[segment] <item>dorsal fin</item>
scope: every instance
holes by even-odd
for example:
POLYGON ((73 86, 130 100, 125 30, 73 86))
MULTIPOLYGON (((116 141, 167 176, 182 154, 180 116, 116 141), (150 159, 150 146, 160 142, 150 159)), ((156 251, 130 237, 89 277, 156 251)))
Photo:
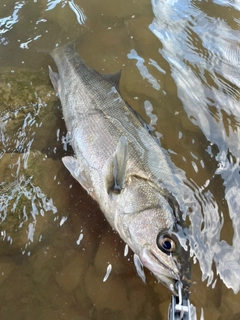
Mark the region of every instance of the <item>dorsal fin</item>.
POLYGON ((119 87, 121 75, 121 71, 118 72, 110 74, 106 74, 102 75, 104 79, 115 87, 117 91, 119 91, 119 87))

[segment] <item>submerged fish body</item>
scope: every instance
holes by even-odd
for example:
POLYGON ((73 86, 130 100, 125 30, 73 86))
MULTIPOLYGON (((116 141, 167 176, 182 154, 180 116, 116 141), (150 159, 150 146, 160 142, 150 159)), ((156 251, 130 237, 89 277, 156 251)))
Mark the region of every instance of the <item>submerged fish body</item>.
POLYGON ((63 157, 63 162, 72 175, 88 192, 97 202, 111 225, 139 258, 142 265, 148 268, 163 283, 174 293, 176 293, 175 282, 181 280, 187 290, 190 274, 189 253, 181 245, 178 237, 183 231, 177 200, 178 194, 178 186, 171 168, 168 159, 155 139, 148 131, 146 126, 142 120, 122 98, 119 91, 120 74, 103 75, 87 66, 71 45, 53 49, 52 56, 58 68, 58 73, 54 73, 49 66, 50 77, 54 87, 58 93, 62 105, 64 118, 74 152, 75 157, 63 157))

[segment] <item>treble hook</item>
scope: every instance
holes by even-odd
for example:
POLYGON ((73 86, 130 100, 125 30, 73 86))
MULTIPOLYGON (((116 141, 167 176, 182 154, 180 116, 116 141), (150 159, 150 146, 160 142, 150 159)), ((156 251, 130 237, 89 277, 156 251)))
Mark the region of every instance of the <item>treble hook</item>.
POLYGON ((182 284, 179 280, 176 285, 178 290, 178 296, 172 296, 172 300, 169 307, 169 320, 193 320, 196 318, 191 316, 191 307, 189 299, 183 297, 182 292, 182 284))

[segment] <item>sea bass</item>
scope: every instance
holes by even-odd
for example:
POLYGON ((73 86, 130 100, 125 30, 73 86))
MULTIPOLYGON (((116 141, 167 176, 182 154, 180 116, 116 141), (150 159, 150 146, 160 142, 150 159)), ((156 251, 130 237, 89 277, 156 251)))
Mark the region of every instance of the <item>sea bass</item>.
POLYGON ((119 87, 120 73, 104 75, 90 68, 75 51, 73 44, 53 49, 51 54, 57 66, 59 73, 55 73, 49 66, 49 72, 52 83, 59 96, 62 106, 64 119, 75 155, 63 157, 62 161, 71 174, 87 191, 98 203, 105 216, 111 225, 134 252, 138 262, 152 271, 159 281, 166 285, 176 295, 176 282, 181 281, 186 291, 188 290, 190 271, 189 252, 180 244, 179 236, 184 234, 179 206, 177 199, 179 188, 168 158, 157 141, 150 133, 147 126, 140 117, 121 97, 119 87))

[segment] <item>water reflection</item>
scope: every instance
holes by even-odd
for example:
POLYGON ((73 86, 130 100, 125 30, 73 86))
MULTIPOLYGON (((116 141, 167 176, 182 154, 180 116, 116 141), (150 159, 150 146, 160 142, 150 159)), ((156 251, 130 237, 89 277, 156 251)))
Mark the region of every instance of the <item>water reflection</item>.
MULTIPOLYGON (((21 1, 23 2, 17 2, 14 7, 13 13, 10 15, 6 17, 0 19, 0 40, 2 44, 6 45, 8 42, 7 40, 3 35, 13 28, 14 24, 16 24, 19 20, 19 12, 21 8, 25 5, 25 1, 21 1)), ((4 6, 6 6, 5 4, 4 6)))
POLYGON ((75 13, 76 17, 77 20, 80 25, 84 24, 87 17, 85 15, 82 9, 76 4, 75 4, 74 0, 65 0, 67 1, 59 0, 48 0, 47 7, 47 8, 45 11, 53 10, 58 4, 61 4, 62 9, 63 8, 68 4, 71 10, 75 13))
MULTIPOLYGON (((238 213, 240 207, 238 199, 240 188, 239 165, 239 136, 240 132, 239 123, 240 110, 239 93, 240 82, 239 45, 240 31, 235 29, 235 20, 239 15, 239 9, 236 3, 224 3, 214 2, 218 5, 209 5, 209 3, 182 0, 176 1, 170 1, 152 0, 153 10, 156 18, 150 26, 150 30, 155 34, 160 41, 162 46, 159 52, 169 63, 172 76, 177 86, 178 95, 182 102, 184 108, 192 122, 202 130, 208 141, 217 146, 218 150, 213 156, 219 165, 211 179, 217 179, 217 174, 222 176, 224 189, 223 193, 229 210, 223 210, 217 203, 218 194, 213 194, 206 188, 210 181, 205 181, 205 186, 199 186, 193 182, 192 189, 201 208, 188 216, 192 222, 191 227, 192 232, 191 241, 192 250, 199 261, 203 274, 203 279, 208 278, 208 285, 214 280, 211 262, 215 261, 216 270, 228 288, 232 288, 236 294, 240 288, 240 266, 238 258, 239 252, 239 231, 240 224, 238 213), (234 230, 233 238, 230 244, 225 241, 224 237, 220 238, 223 224, 230 219, 234 230), (232 6, 230 15, 226 14, 222 6, 232 6)), ((197 173, 196 164, 192 163, 197 173)))
POLYGON ((137 60, 137 61, 136 65, 139 70, 140 73, 143 78, 143 79, 147 79, 149 83, 151 83, 154 89, 159 90, 160 90, 160 85, 156 79, 155 79, 151 73, 149 73, 148 69, 145 65, 144 62, 145 62, 143 58, 140 57, 134 49, 132 49, 128 56, 129 59, 133 59, 137 60))

